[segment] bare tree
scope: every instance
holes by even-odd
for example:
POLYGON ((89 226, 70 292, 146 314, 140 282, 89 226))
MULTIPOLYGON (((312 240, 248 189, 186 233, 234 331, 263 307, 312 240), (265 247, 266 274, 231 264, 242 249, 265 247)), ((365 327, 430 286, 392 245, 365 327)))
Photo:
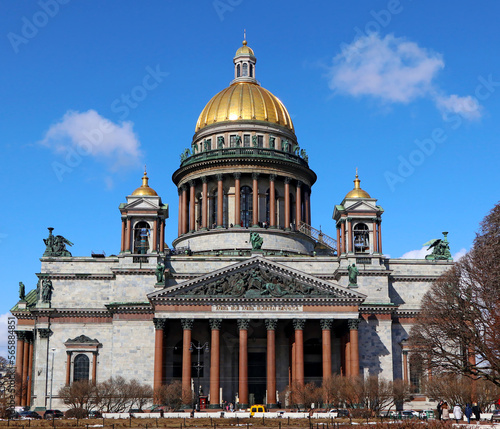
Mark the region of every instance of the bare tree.
POLYGON ((144 384, 139 383, 136 379, 130 380, 129 387, 130 395, 132 403, 131 406, 135 407, 142 411, 143 407, 152 401, 153 397, 153 389, 150 385, 144 384))
POLYGON ((182 385, 180 381, 175 381, 169 384, 163 385, 155 390, 155 400, 160 404, 165 405, 171 410, 177 409, 181 406, 183 402, 182 385))
POLYGON ((448 271, 435 282, 424 296, 421 305, 422 311, 410 334, 410 345, 425 367, 436 373, 459 373, 476 379, 482 378, 500 386, 500 204, 497 204, 483 221, 474 242, 473 248, 448 271))
POLYGON ((322 385, 322 394, 323 402, 332 406, 333 407, 342 407, 344 402, 342 395, 341 395, 343 383, 343 377, 339 375, 335 374, 325 380, 322 385))
POLYGON ((360 403, 361 403, 374 414, 378 414, 381 410, 385 409, 394 403, 394 398, 393 383, 377 376, 369 376, 360 383, 361 388, 360 403))
POLYGON ((63 387, 59 390, 58 394, 66 405, 70 405, 70 407, 74 409, 79 408, 88 411, 92 410, 96 404, 96 394, 97 390, 95 385, 88 381, 81 380, 63 387))

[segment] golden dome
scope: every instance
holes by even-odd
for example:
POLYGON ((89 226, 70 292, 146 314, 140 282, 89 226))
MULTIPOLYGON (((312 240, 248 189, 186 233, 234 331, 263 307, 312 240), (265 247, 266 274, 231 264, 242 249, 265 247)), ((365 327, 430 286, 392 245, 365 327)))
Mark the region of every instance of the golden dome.
POLYGON ((354 189, 349 192, 345 197, 346 198, 371 198, 369 194, 360 187, 360 180, 358 177, 357 168, 356 170, 356 174, 354 182, 354 189))
POLYGON ((286 108, 280 100, 270 92, 256 83, 250 82, 235 82, 227 88, 218 93, 210 100, 201 113, 198 119, 195 131, 197 132, 206 126, 221 122, 243 120, 251 120, 264 121, 280 125, 294 131, 293 123, 286 108))
POLYGON ((149 187, 148 183, 148 179, 149 180, 145 169, 144 174, 142 178, 142 185, 138 188, 131 194, 134 196, 157 196, 157 194, 155 190, 149 187))
POLYGON ((247 46, 247 42, 245 39, 243 42, 243 46, 239 48, 236 52, 235 57, 236 57, 240 55, 249 55, 254 56, 254 52, 251 48, 247 46))

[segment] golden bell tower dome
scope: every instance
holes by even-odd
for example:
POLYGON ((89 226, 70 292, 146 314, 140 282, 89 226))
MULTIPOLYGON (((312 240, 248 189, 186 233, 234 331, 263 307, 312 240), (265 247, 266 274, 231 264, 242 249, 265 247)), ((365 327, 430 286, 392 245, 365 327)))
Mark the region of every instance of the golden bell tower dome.
POLYGON ((360 180, 358 176, 358 172, 356 167, 356 174, 354 182, 354 189, 349 192, 345 197, 346 198, 371 198, 369 194, 360 187, 360 180))
POLYGON ((149 180, 147 175, 146 168, 145 169, 144 174, 142 178, 142 185, 134 191, 131 195, 136 196, 158 196, 158 195, 155 190, 148 186, 148 180, 149 180))
POLYGON ((294 128, 291 118, 284 104, 274 95, 269 91, 260 86, 255 77, 256 73, 254 51, 247 44, 245 39, 242 45, 236 52, 234 59, 234 79, 229 87, 221 91, 210 100, 202 111, 198 119, 195 130, 197 132, 210 125, 236 121, 259 121, 268 122, 282 126, 293 132, 294 128))

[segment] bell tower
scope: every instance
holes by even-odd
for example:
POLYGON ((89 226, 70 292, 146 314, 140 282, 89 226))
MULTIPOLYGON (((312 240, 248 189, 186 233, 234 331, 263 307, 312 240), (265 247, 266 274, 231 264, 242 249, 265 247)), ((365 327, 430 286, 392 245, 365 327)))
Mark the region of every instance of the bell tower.
POLYGON ((131 195, 127 196, 127 203, 123 203, 119 206, 122 221, 121 248, 120 254, 163 254, 165 242, 165 222, 168 217, 168 205, 164 205, 155 190, 148 186, 148 179, 146 168, 142 180, 142 185, 134 191, 131 195))
POLYGON ((381 217, 384 210, 376 204, 377 200, 373 198, 365 191, 360 186, 360 181, 357 170, 354 182, 354 188, 345 197, 341 204, 335 206, 333 217, 336 223, 337 231, 338 256, 352 256, 361 257, 380 256, 382 252, 381 217))

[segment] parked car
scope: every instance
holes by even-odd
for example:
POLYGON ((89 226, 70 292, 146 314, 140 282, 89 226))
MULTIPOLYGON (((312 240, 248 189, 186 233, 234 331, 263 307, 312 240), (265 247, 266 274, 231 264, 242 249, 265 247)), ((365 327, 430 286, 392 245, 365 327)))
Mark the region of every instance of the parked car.
POLYGON ((252 405, 249 410, 250 412, 250 416, 252 417, 257 413, 262 413, 266 412, 266 409, 264 405, 263 405, 255 404, 257 405, 252 405))
POLYGON ((37 413, 33 411, 23 411, 20 413, 21 419, 42 419, 42 417, 37 413))
POLYGON ((500 422, 500 409, 496 409, 498 410, 494 410, 491 417, 491 422, 500 422))
POLYGON ((330 411, 329 409, 329 414, 334 418, 349 418, 349 411, 346 409, 331 409, 330 411))
POLYGON ((405 410, 401 412, 401 418, 404 419, 410 419, 419 418, 419 413, 413 410, 405 410))
POLYGON ((88 418, 102 418, 102 414, 101 412, 96 410, 93 410, 88 412, 88 418))
POLYGON ((435 417, 434 410, 422 410, 419 415, 420 419, 426 420, 429 419, 434 419, 435 417))
POLYGON ((44 419, 63 418, 64 416, 63 412, 62 412, 59 410, 46 410, 43 417, 44 417, 44 419))

